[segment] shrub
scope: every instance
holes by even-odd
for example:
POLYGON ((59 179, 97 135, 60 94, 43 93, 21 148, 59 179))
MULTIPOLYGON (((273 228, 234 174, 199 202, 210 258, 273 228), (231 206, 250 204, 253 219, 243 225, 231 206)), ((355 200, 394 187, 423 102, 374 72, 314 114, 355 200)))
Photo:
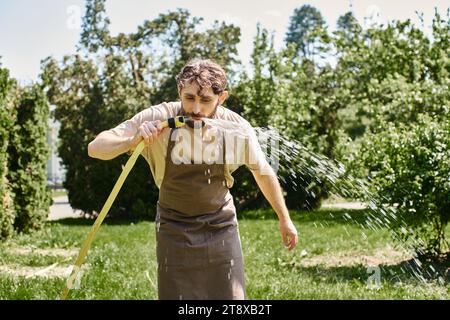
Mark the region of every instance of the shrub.
POLYGON ((448 118, 444 121, 439 122, 427 115, 422 115, 415 124, 406 124, 382 123, 383 128, 380 132, 369 135, 361 151, 361 158, 364 164, 368 168, 372 186, 380 202, 396 206, 397 218, 392 225, 394 231, 402 239, 408 242, 421 254, 440 254, 448 244, 445 238, 445 228, 450 218, 450 122, 448 118))
POLYGON ((1 204, 0 209, 0 239, 9 238, 13 233, 14 211, 13 209, 11 188, 7 178, 8 170, 8 155, 7 151, 9 140, 9 134, 13 125, 14 117, 12 110, 11 105, 7 103, 7 98, 13 84, 9 77, 9 73, 8 70, 0 68, 0 200, 1 204))
POLYGON ((47 141, 49 106, 41 87, 37 85, 17 90, 15 106, 17 116, 10 136, 8 150, 8 165, 9 169, 8 176, 14 196, 14 207, 16 214, 13 227, 19 232, 28 232, 34 229, 39 229, 47 217, 51 203, 51 192, 47 187, 47 177, 46 166, 50 151, 47 141))

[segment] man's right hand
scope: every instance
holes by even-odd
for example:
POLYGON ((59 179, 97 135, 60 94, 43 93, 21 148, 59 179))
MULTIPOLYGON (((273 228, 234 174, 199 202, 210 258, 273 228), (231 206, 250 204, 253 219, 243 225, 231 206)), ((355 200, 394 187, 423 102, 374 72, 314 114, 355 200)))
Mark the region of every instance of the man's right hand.
POLYGON ((156 120, 154 121, 145 121, 141 124, 133 138, 130 138, 130 149, 134 150, 143 138, 144 142, 145 140, 145 145, 149 145, 153 143, 158 137, 162 132, 165 128, 161 128, 161 120, 156 120))

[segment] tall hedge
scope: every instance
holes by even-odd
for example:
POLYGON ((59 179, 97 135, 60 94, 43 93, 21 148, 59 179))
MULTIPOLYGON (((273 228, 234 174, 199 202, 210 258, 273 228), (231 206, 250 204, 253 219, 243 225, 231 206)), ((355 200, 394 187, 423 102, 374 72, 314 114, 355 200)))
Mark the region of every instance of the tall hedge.
POLYGON ((46 167, 50 152, 47 141, 49 106, 45 95, 41 87, 36 85, 17 90, 15 107, 17 115, 15 121, 13 130, 9 136, 8 157, 8 163, 9 171, 7 176, 14 194, 14 205, 16 214, 13 227, 19 232, 28 232, 40 228, 47 217, 52 200, 50 191, 47 186, 47 178, 46 167))
POLYGON ((8 238, 12 236, 13 232, 14 212, 12 192, 7 178, 8 170, 8 155, 7 151, 9 139, 9 134, 13 125, 14 117, 11 106, 7 102, 7 98, 12 86, 12 82, 9 77, 9 73, 7 69, 0 68, 0 200, 1 204, 0 209, 0 239, 8 238))

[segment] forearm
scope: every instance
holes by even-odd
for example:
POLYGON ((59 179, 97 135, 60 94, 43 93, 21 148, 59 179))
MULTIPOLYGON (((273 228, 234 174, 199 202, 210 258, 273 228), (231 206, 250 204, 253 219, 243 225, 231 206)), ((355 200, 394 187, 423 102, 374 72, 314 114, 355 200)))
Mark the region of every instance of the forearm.
POLYGON ((88 154, 90 157, 97 158, 103 160, 109 160, 114 158, 130 150, 130 138, 118 136, 108 131, 103 131, 92 141, 88 144, 88 154))
POLYGON ((257 171, 251 171, 259 187, 263 194, 270 204, 276 213, 280 221, 288 220, 290 219, 289 215, 278 179, 275 173, 272 168, 270 168, 268 174, 262 174, 257 171))

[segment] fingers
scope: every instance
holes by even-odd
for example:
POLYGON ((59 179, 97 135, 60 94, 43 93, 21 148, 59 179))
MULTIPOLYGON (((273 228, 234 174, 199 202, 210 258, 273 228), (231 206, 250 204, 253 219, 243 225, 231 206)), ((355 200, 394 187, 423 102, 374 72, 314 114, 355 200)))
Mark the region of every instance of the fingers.
POLYGON ((284 244, 286 247, 289 246, 290 241, 288 237, 288 234, 284 232, 282 232, 282 240, 284 244))
POLYGON ((293 248, 294 249, 298 242, 298 237, 297 233, 294 233, 289 236, 290 237, 290 241, 288 249, 290 252, 293 248))
POLYGON ((141 135, 144 140, 146 145, 150 144, 151 133, 149 129, 147 128, 145 124, 140 127, 141 133, 141 135))
POLYGON ((162 126, 162 122, 159 120, 155 120, 154 123, 155 127, 159 130, 157 131, 160 132, 163 130, 162 126))
POLYGON ((293 249, 294 249, 298 242, 298 238, 297 231, 293 225, 291 226, 287 225, 280 225, 280 229, 283 243, 285 246, 289 251, 293 249))
POLYGON ((282 238, 288 239, 283 241, 287 249, 290 251, 295 248, 296 245, 298 241, 298 238, 296 234, 287 234, 282 238))
POLYGON ((150 135, 150 144, 154 142, 154 141, 158 135, 158 131, 154 125, 153 124, 149 124, 147 127, 148 131, 149 129, 150 135))
POLYGON ((161 121, 157 120, 156 121, 149 122, 151 121, 146 121, 139 127, 139 131, 141 136, 145 142, 146 145, 152 144, 162 131, 161 125, 161 121))

